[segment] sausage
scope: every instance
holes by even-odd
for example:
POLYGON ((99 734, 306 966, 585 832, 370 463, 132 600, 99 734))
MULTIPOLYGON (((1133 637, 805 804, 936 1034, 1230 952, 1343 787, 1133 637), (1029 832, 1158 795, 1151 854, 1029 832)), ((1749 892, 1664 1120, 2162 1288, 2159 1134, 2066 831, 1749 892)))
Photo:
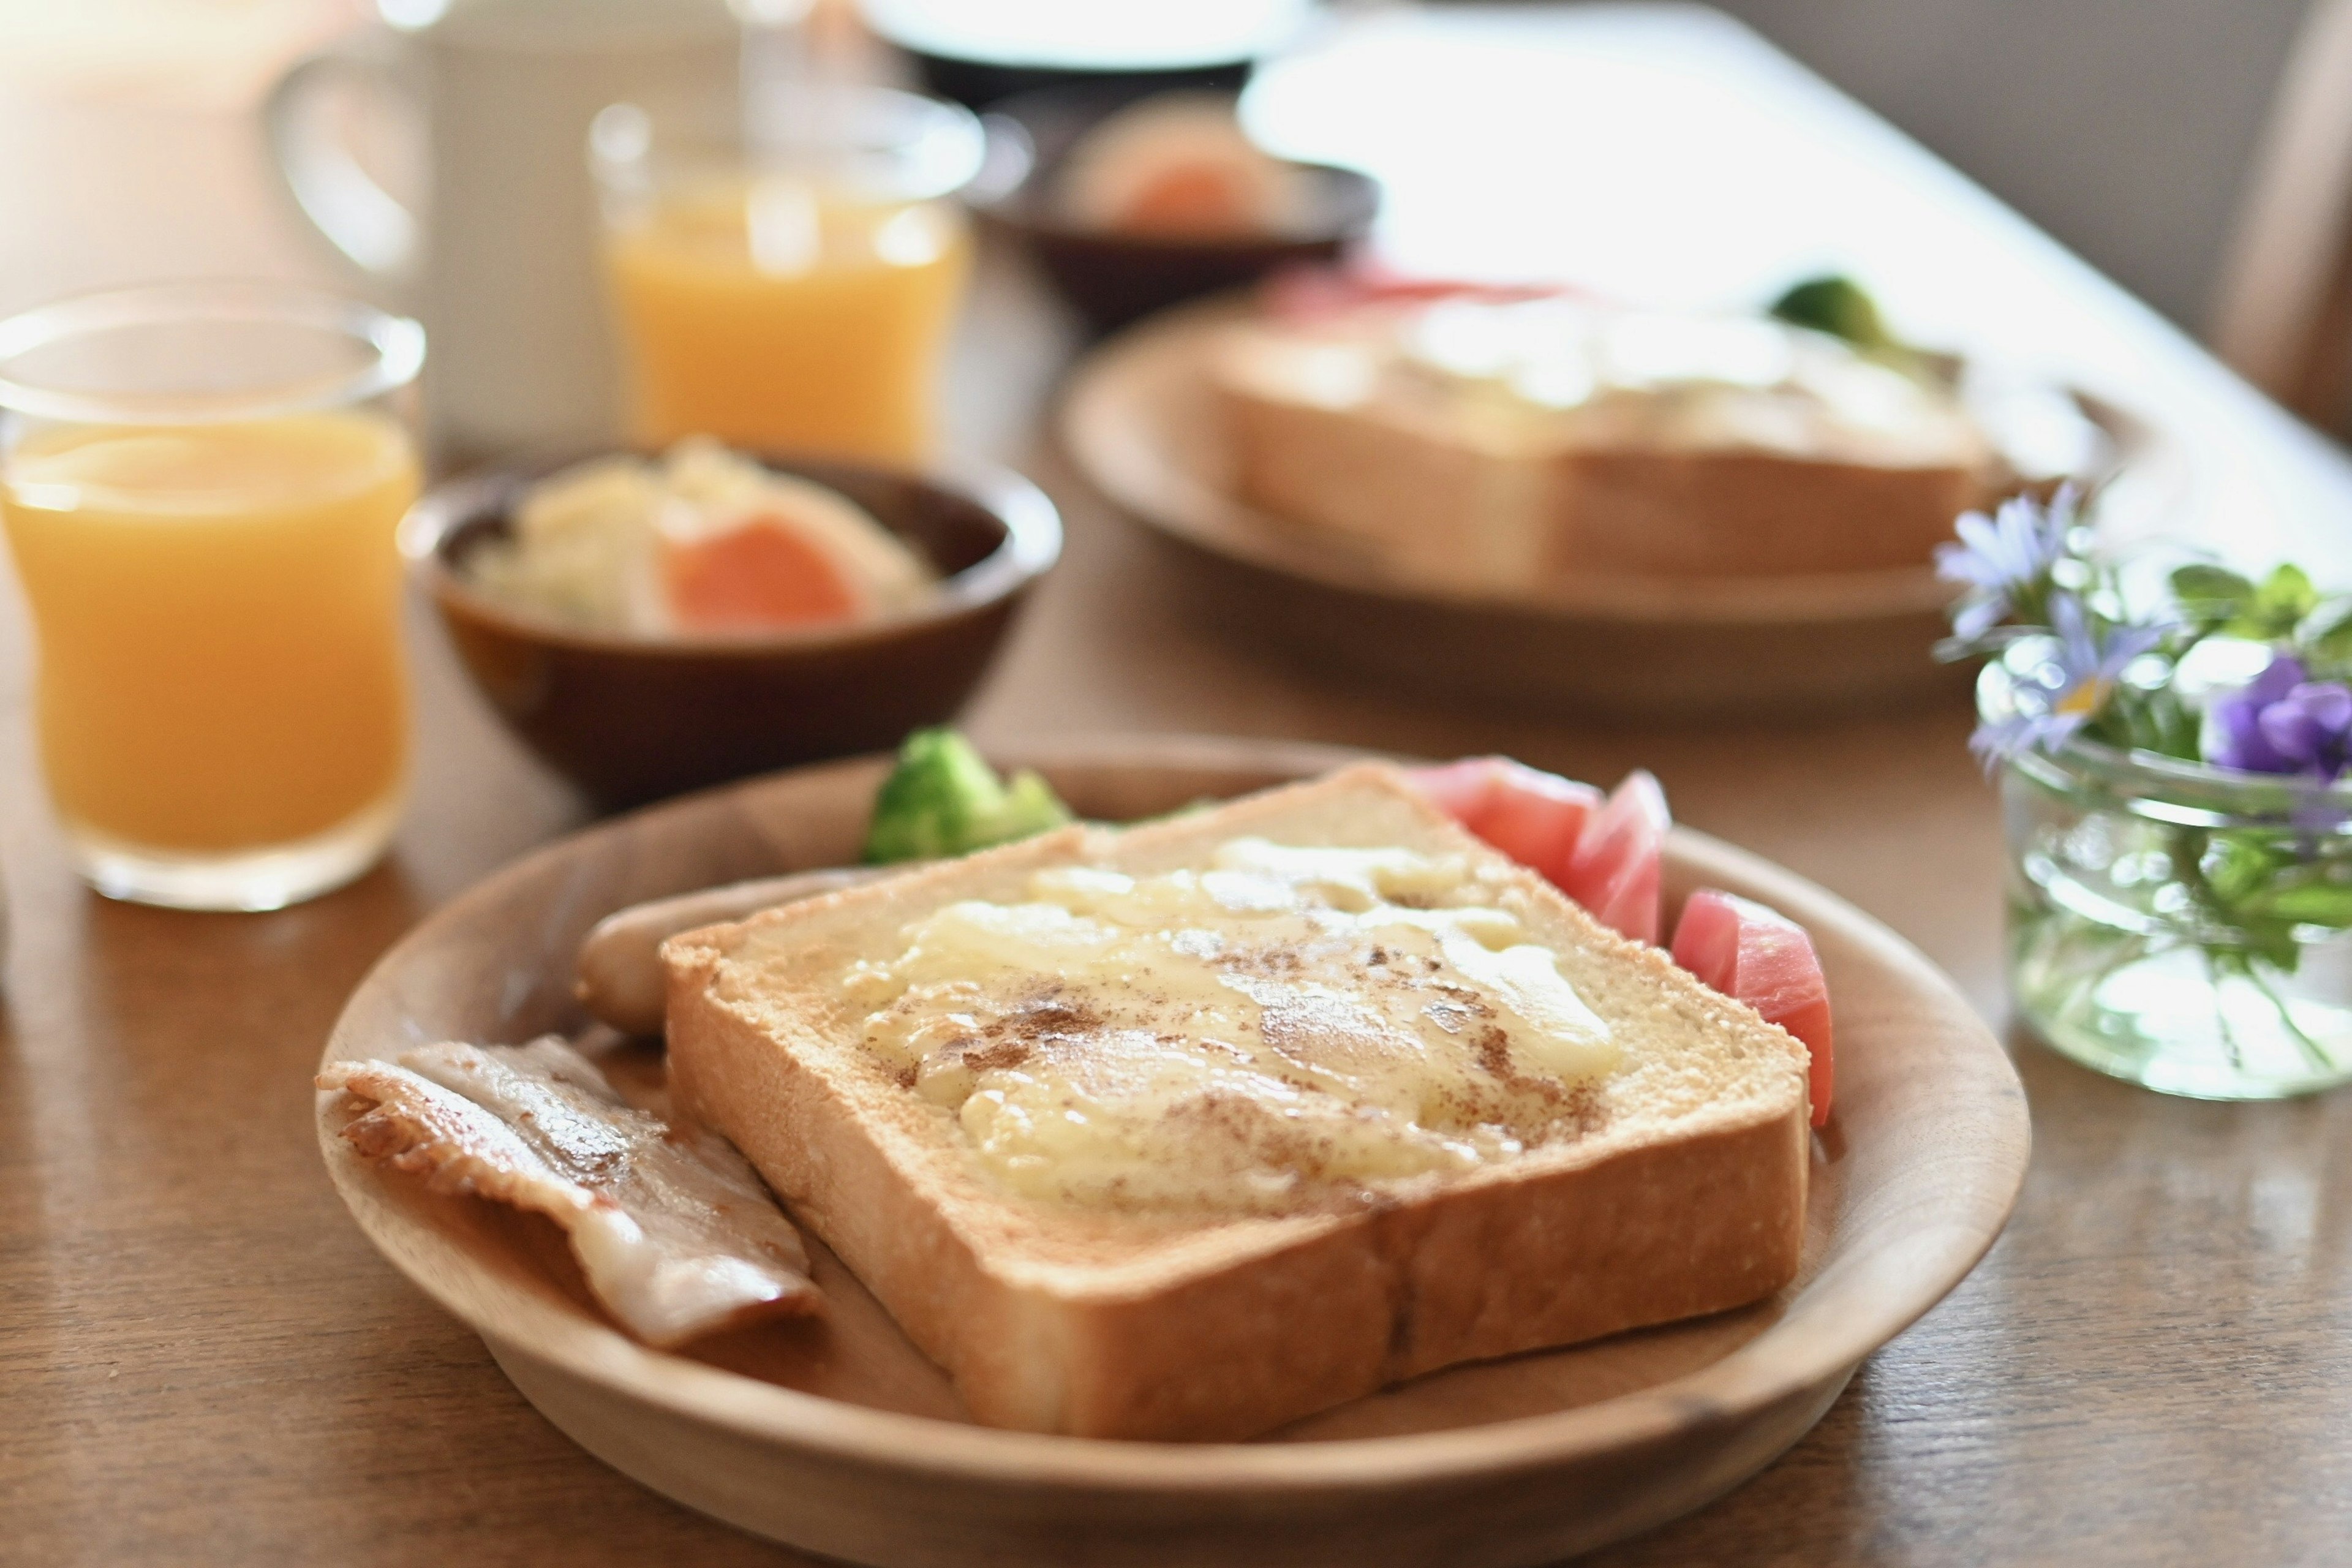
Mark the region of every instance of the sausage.
POLYGON ((602 1022, 632 1036, 658 1037, 665 1031, 666 975, 658 958, 659 946, 667 937, 706 925, 741 919, 761 910, 858 884, 896 868, 857 868, 816 870, 735 883, 627 907, 600 921, 583 942, 576 965, 575 996, 602 1022))

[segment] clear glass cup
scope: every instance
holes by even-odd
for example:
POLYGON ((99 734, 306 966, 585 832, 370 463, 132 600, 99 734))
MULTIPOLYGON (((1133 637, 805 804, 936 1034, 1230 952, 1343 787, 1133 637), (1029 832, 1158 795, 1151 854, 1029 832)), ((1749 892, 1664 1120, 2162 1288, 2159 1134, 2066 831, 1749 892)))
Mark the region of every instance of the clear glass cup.
MULTIPOLYGON (((2077 741, 2049 755, 2027 753, 2003 768, 2001 789, 2010 859, 2007 891, 2011 978, 2022 1019, 2058 1052, 2097 1070, 2166 1092, 2217 1100, 2276 1099, 2352 1082, 2352 786, 2256 775, 2077 741)), ((2011 675, 1996 662, 1979 677, 1979 709, 1990 720, 2011 712, 2011 675)))
POLYGON ((940 375, 970 268, 969 218, 950 198, 980 169, 985 141, 976 118, 956 106, 887 89, 810 84, 772 96, 737 124, 694 123, 622 103, 604 110, 590 132, 590 160, 601 193, 604 267, 623 345, 633 437, 650 446, 700 433, 748 448, 918 465, 933 455, 940 375))
POLYGON ((378 860, 400 817, 408 775, 409 695, 398 620, 403 565, 395 533, 420 485, 409 404, 425 346, 418 325, 343 300, 284 286, 226 283, 146 288, 69 300, 0 321, 0 513, 37 634, 37 728, 45 784, 83 877, 107 896, 183 908, 259 910, 299 901, 351 880, 378 860))

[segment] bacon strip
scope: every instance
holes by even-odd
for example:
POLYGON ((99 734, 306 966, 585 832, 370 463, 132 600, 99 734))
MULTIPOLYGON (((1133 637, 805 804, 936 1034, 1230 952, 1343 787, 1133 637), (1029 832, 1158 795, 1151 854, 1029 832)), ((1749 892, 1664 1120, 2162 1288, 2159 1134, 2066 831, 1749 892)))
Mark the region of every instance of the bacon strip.
POLYGON ((425 1179, 433 1191, 468 1193, 546 1215, 563 1226, 592 1291, 632 1334, 655 1347, 675 1346, 716 1330, 766 1317, 813 1314, 821 1303, 801 1237, 739 1153, 715 1136, 671 1127, 623 1100, 595 1066, 553 1037, 521 1046, 485 1047, 448 1042, 403 1053, 398 1065, 374 1060, 331 1063, 316 1085, 373 1102, 342 1133, 363 1157, 425 1179))

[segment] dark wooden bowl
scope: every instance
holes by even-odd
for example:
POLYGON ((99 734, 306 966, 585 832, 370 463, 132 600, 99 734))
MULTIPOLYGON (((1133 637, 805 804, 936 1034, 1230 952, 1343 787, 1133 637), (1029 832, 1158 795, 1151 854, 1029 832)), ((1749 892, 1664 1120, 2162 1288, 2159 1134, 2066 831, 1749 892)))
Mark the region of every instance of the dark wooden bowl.
POLYGON ((1318 164, 1292 164, 1303 176, 1307 207, 1304 221, 1291 233, 1261 237, 1193 239, 1125 235, 1072 225, 1056 212, 1051 196, 1060 162, 1088 129, 1135 99, 1118 89, 1091 85, 1045 89, 998 102, 982 120, 990 139, 986 171, 969 198, 984 221, 1014 237, 1096 333, 1104 333, 1171 304, 1249 284, 1285 266, 1330 262, 1370 229, 1380 205, 1379 184, 1360 172, 1318 164))
POLYGON ((928 92, 980 110, 1012 96, 1062 87, 1087 87, 1117 95, 1120 101, 1131 101, 1170 89, 1237 92, 1247 81, 1253 62, 1244 59, 1160 68, 1098 70, 966 58, 903 46, 928 92))
POLYGON ((788 765, 893 747, 909 730, 951 719, 978 684, 1028 589, 1058 558, 1062 529, 1051 501, 1022 477, 998 469, 922 477, 841 463, 772 459, 769 467, 837 489, 922 552, 944 576, 940 594, 922 609, 872 624, 765 635, 655 639, 587 632, 502 604, 471 588, 457 569, 469 550, 508 529, 509 510, 525 485, 562 465, 547 461, 488 470, 436 487, 410 515, 405 543, 465 665, 490 705, 533 752, 609 810, 788 765))
POLYGON ((1256 56, 1284 42, 1299 19, 1283 26, 1280 4, 1264 5, 1260 26, 1202 31, 1185 26, 1185 17, 1149 5, 1100 5, 1088 15, 1073 16, 1051 44, 1035 38, 1015 20, 1012 27, 972 26, 974 13, 985 10, 968 0, 867 1, 858 6, 865 26, 908 58, 926 91, 980 110, 1007 97, 1055 86, 1091 85, 1134 99, 1177 88, 1237 92, 1247 79, 1256 56))

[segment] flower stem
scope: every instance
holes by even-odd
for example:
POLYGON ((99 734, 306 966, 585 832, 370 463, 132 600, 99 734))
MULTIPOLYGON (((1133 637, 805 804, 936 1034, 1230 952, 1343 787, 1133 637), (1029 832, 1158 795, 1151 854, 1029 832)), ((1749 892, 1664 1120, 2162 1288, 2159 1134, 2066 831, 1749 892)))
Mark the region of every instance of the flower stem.
POLYGON ((2331 1074, 2338 1070, 2338 1064, 2326 1047, 2305 1031, 2295 1019, 2288 1003, 2259 972, 2259 960, 2241 955, 2233 965, 2243 979, 2272 1005, 2284 1030, 2294 1042, 2313 1068, 2319 1072, 2331 1074))
POLYGON ((2244 1051, 2226 1005, 2225 971, 2237 967, 2231 955, 2205 946, 2202 950, 2212 994, 2213 1014, 2232 1072, 2243 1075, 2246 1070, 2244 1051))

